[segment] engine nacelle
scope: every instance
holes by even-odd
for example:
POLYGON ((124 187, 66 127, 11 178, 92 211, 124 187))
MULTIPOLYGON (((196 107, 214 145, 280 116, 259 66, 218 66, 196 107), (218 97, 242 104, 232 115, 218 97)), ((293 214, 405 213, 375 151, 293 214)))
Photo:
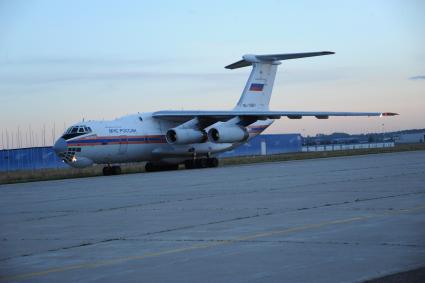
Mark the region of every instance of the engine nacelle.
POLYGON ((205 131, 201 131, 193 129, 186 129, 172 128, 167 131, 166 136, 166 141, 170 144, 185 144, 198 143, 202 143, 207 141, 207 135, 205 131))
POLYGON ((230 126, 224 126, 212 128, 208 131, 208 137, 209 141, 216 143, 229 143, 242 142, 248 139, 249 135, 246 129, 247 128, 236 126, 238 125, 232 125, 230 126))

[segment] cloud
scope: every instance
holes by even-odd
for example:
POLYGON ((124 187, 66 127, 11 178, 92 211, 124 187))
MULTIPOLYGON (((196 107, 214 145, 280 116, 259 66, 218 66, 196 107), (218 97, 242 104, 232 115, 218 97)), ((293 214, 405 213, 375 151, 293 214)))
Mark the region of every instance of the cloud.
POLYGON ((412 80, 425 80, 425 75, 416 75, 418 76, 413 76, 408 79, 412 80))

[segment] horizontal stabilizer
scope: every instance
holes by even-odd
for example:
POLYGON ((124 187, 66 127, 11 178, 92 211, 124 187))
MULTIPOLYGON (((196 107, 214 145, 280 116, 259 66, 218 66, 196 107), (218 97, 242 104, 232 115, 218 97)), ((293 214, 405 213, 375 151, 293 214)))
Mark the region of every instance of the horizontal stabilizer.
POLYGON ((250 66, 252 65, 252 63, 245 60, 242 60, 238 61, 225 67, 225 68, 230 69, 234 69, 250 66))
POLYGON ((225 68, 229 69, 233 69, 245 67, 250 66, 254 63, 270 63, 277 62, 283 60, 295 59, 300 58, 310 57, 335 54, 334 52, 326 51, 316 52, 298 53, 280 54, 258 55, 244 55, 242 60, 238 61, 227 66, 225 68))

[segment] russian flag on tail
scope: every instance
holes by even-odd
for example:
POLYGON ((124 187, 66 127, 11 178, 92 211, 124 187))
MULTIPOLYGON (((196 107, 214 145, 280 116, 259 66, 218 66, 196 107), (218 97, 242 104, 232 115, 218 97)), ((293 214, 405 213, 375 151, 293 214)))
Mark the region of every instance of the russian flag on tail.
POLYGON ((252 91, 263 91, 264 84, 252 83, 250 86, 249 90, 252 91))

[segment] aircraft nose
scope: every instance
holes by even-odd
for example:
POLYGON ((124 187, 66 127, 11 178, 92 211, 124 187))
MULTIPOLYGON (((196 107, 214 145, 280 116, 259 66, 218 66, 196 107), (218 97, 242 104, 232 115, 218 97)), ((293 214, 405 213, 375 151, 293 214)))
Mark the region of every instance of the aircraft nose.
POLYGON ((65 151, 66 151, 67 147, 67 143, 66 143, 65 139, 61 138, 59 138, 55 143, 53 146, 53 150, 54 150, 56 154, 59 154, 65 151))

